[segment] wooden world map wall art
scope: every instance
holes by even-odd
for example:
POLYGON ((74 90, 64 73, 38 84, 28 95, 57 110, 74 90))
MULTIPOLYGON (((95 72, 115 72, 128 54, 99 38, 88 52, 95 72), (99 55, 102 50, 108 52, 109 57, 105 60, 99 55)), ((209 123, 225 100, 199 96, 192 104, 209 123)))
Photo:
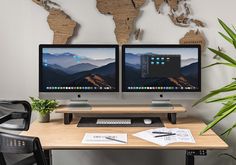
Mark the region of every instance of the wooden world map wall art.
POLYGON ((64 11, 60 9, 60 6, 56 3, 49 0, 31 0, 42 7, 49 12, 49 14, 47 18, 47 21, 51 30, 54 32, 53 40, 53 44, 67 44, 70 38, 75 34, 75 30, 78 25, 75 21, 70 18, 64 11))
MULTIPOLYGON (((140 9, 148 0, 96 0, 97 3, 96 6, 98 10, 101 14, 108 15, 112 15, 115 23, 115 27, 114 31, 116 39, 119 44, 125 44, 129 42, 132 34, 136 40, 141 40, 144 30, 136 27, 135 26, 136 21, 140 15, 141 12, 140 9)), ((159 14, 164 14, 162 10, 166 5, 169 7, 168 16, 171 21, 175 25, 181 27, 189 27, 196 30, 191 30, 185 34, 185 36, 178 41, 182 44, 193 44, 200 43, 203 50, 206 43, 204 34, 195 28, 199 27, 205 27, 205 23, 200 20, 193 18, 189 2, 191 0, 152 0, 154 3, 156 9, 159 14)), ((54 33, 53 44, 66 44, 71 37, 75 34, 75 30, 78 24, 73 20, 62 10, 58 4, 49 0, 31 0, 42 7, 49 12, 47 20, 50 28, 54 33)))
POLYGON ((206 46, 205 47, 206 43, 206 42, 204 34, 198 30, 194 31, 195 30, 190 30, 190 31, 186 33, 184 37, 179 40, 179 43, 182 44, 197 44, 201 45, 202 50, 204 50, 206 46))

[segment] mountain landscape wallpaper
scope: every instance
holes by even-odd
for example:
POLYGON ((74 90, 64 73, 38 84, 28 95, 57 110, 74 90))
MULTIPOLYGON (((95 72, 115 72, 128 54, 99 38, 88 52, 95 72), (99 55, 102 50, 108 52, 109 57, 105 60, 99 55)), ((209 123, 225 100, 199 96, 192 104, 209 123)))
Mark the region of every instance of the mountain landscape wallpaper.
POLYGON ((198 90, 200 85, 199 82, 199 75, 198 70, 199 72, 198 57, 198 49, 184 48, 126 48, 125 55, 124 60, 125 58, 125 69, 124 73, 125 73, 124 77, 125 81, 123 84, 123 89, 126 91, 133 91, 128 88, 131 87, 172 87, 176 88, 172 91, 176 91, 176 89, 179 91, 188 89, 191 91, 198 90), (167 55, 176 54, 181 54, 181 66, 180 70, 181 74, 179 77, 169 77, 147 78, 142 78, 141 73, 141 55, 151 55, 155 55, 162 54, 160 55, 169 54, 167 55))
POLYGON ((116 65, 115 61, 116 55, 115 48, 43 48, 42 69, 42 74, 43 90, 46 91, 49 89, 64 91, 72 91, 76 89, 80 91, 86 91, 84 92, 95 91, 112 91, 116 90, 116 65))

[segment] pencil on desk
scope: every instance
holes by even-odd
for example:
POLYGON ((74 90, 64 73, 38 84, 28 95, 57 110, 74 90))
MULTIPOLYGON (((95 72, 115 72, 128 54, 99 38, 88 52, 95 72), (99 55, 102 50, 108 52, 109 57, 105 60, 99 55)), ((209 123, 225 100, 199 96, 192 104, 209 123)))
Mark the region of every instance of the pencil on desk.
POLYGON ((125 145, 126 142, 121 140, 115 139, 109 137, 105 137, 106 139, 111 140, 118 142, 124 143, 125 145))
POLYGON ((163 135, 159 135, 155 136, 155 138, 159 137, 172 136, 177 134, 165 134, 163 135))

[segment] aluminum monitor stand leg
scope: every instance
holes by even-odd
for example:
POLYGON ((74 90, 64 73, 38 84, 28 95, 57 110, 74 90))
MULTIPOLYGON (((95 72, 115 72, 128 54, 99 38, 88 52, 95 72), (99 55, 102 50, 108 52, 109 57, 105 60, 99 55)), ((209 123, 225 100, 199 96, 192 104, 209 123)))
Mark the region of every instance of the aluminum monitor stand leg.
POLYGON ((152 100, 152 107, 154 108, 158 108, 169 109, 167 110, 171 109, 175 109, 174 108, 173 104, 171 104, 170 100, 152 100))
POLYGON ((85 109, 88 110, 86 109, 91 110, 92 106, 88 103, 88 100, 70 100, 70 102, 68 106, 70 108, 76 108, 85 109))
MULTIPOLYGON (((173 103, 172 105, 170 101, 171 100, 153 100, 152 103, 152 108, 158 108, 170 110, 174 109, 173 103)), ((176 113, 168 113, 167 116, 168 120, 173 124, 176 124, 176 113)))

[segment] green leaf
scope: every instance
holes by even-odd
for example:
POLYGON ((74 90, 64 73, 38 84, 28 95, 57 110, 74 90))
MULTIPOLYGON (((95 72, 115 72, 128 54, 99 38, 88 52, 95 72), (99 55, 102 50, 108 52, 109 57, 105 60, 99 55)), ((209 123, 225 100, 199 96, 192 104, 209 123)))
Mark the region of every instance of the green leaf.
POLYGON ((59 104, 54 100, 38 99, 36 99, 32 97, 30 97, 31 101, 32 101, 31 105, 33 110, 36 111, 40 112, 39 113, 44 115, 44 114, 52 112, 57 106, 59 104))
POLYGON ((218 94, 220 92, 212 92, 207 95, 203 97, 196 102, 192 105, 193 107, 202 102, 203 102, 208 99, 218 94))
POLYGON ((231 38, 220 32, 218 33, 226 40, 233 45, 233 40, 231 38))
POLYGON ((207 48, 211 51, 225 60, 234 65, 236 65, 236 61, 224 53, 220 51, 210 48, 207 48))
POLYGON ((230 30, 232 29, 230 28, 220 19, 218 19, 219 22, 224 29, 232 39, 233 41, 233 43, 236 49, 236 41, 235 43, 236 39, 236 34, 232 31, 234 30, 230 30))
POLYGON ((229 63, 217 62, 212 64, 211 64, 202 68, 203 69, 207 69, 205 68, 211 67, 217 65, 224 65, 232 67, 236 67, 236 65, 229 63))
POLYGON ((218 112, 214 117, 214 118, 218 118, 216 117, 220 116, 230 109, 234 107, 236 107, 236 106, 235 102, 231 101, 233 102, 229 101, 231 102, 226 103, 218 112))
POLYGON ((210 99, 212 100, 207 100, 207 103, 220 102, 230 100, 232 100, 236 102, 236 95, 232 95, 228 96, 220 98, 210 99))
POLYGON ((229 136, 233 129, 236 128, 236 122, 234 125, 221 134, 222 135, 228 134, 226 135, 229 136))
POLYGON ((227 87, 227 86, 217 90, 212 91, 212 92, 217 93, 229 92, 234 91, 236 90, 236 85, 232 86, 227 87))
POLYGON ((196 102, 192 105, 193 107, 200 103, 205 101, 212 97, 217 95, 222 92, 228 92, 236 90, 236 81, 235 81, 231 83, 230 84, 223 87, 217 90, 212 91, 207 95, 203 97, 196 102))
POLYGON ((236 30, 235 26, 232 26, 235 32, 236 32, 236 30))
POLYGON ((200 133, 201 136, 203 134, 213 127, 222 120, 232 113, 236 110, 236 107, 234 107, 232 108, 227 111, 222 115, 213 120, 212 122, 207 125, 207 127, 203 129, 200 133))
POLYGON ((236 160, 236 156, 235 158, 233 155, 227 153, 223 153, 218 156, 227 156, 235 160, 236 160))

